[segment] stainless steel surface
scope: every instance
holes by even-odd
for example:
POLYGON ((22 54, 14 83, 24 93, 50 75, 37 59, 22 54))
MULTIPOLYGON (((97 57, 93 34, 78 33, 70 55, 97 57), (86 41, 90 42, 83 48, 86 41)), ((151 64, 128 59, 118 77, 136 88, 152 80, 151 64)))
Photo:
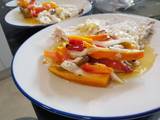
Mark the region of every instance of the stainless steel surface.
POLYGON ((125 13, 136 14, 149 17, 156 17, 160 16, 160 0, 96 0, 96 1, 95 5, 98 10, 102 12, 120 12, 125 13))

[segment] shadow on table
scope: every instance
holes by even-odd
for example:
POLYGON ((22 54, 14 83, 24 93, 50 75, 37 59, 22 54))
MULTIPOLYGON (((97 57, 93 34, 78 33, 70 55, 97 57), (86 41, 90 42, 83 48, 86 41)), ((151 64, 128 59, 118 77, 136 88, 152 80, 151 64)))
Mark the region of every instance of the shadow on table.
POLYGON ((24 117, 15 119, 16 120, 38 120, 36 118, 30 117, 24 117))

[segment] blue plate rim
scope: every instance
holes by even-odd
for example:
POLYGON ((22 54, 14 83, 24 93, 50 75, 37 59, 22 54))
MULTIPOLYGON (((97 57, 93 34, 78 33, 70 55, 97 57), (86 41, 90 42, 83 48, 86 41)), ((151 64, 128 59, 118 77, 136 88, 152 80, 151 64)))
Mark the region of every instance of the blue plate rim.
MULTIPOLYGON (((63 116, 70 118, 73 118, 79 120, 83 119, 86 120, 107 120, 105 119, 114 120, 120 120, 124 119, 129 120, 127 119, 132 119, 148 116, 152 114, 160 111, 160 107, 143 112, 135 114, 126 115, 122 116, 104 117, 94 116, 88 116, 75 114, 67 112, 62 111, 55 108, 50 107, 44 104, 39 101, 38 101, 24 91, 20 86, 16 80, 16 77, 14 76, 13 67, 15 58, 19 50, 23 45, 24 44, 26 43, 29 38, 18 48, 18 49, 15 54, 12 60, 11 65, 11 75, 16 86, 23 95, 33 103, 42 108, 50 112, 63 116)), ((133 15, 136 16, 140 16, 138 15, 133 15)), ((127 15, 131 15, 133 14, 129 14, 127 15)), ((41 31, 40 29, 39 33, 41 31)), ((31 35, 30 39, 32 37, 31 35)))

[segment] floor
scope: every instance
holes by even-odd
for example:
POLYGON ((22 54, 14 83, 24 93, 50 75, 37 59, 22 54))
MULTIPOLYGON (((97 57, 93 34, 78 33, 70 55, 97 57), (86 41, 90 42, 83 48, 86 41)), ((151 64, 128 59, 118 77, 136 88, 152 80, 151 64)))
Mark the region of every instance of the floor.
POLYGON ((6 78, 8 79, 0 80, 0 120, 36 120, 36 116, 32 107, 30 103, 17 89, 12 80, 12 78, 6 78))

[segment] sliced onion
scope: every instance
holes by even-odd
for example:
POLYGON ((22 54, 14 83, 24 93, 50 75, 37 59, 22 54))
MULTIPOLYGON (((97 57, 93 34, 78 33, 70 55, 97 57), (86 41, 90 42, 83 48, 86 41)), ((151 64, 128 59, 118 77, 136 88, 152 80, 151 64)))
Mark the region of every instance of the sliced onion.
POLYGON ((134 44, 138 47, 138 45, 135 41, 131 40, 123 39, 116 39, 116 40, 102 41, 94 41, 93 43, 97 45, 99 45, 105 47, 114 46, 112 45, 120 44, 125 42, 129 43, 134 44))
POLYGON ((125 53, 133 53, 140 52, 144 52, 144 50, 130 49, 124 49, 112 47, 108 48, 97 47, 95 46, 92 48, 88 48, 87 52, 90 53, 97 51, 105 51, 103 52, 108 51, 118 52, 125 53))
POLYGON ((120 83, 124 83, 124 81, 119 78, 113 71, 111 74, 111 79, 120 83))
POLYGON ((80 75, 84 74, 83 70, 77 66, 74 62, 68 60, 64 60, 66 61, 62 62, 60 66, 66 70, 75 74, 79 74, 77 75, 82 74, 80 75))
POLYGON ((70 50, 70 54, 73 58, 80 57, 87 55, 88 51, 88 49, 84 49, 83 51, 76 51, 70 50))

